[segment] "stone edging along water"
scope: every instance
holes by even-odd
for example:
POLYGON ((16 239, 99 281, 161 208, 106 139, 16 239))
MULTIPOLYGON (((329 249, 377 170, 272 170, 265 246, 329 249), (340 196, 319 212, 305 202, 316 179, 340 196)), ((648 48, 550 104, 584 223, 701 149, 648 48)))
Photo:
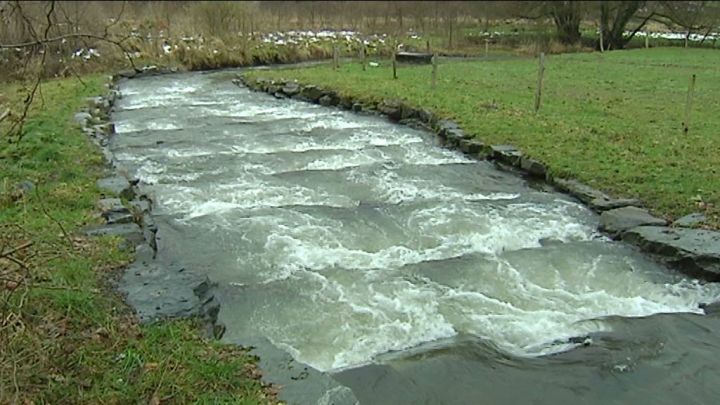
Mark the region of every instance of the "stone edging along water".
POLYGON ((302 85, 295 81, 276 81, 263 78, 250 79, 242 75, 232 81, 238 85, 243 85, 254 91, 266 92, 278 98, 288 98, 328 106, 333 106, 359 113, 367 113, 383 115, 395 122, 432 131, 437 135, 445 146, 456 149, 473 158, 493 161, 501 169, 517 172, 532 180, 541 182, 574 197, 600 215, 599 230, 613 238, 622 240, 636 246, 659 261, 692 277, 712 282, 720 281, 720 232, 691 228, 705 220, 701 214, 691 214, 670 224, 664 219, 653 216, 638 199, 616 198, 573 179, 566 179, 552 176, 544 163, 529 157, 512 145, 488 145, 475 135, 467 133, 454 121, 441 119, 428 110, 407 105, 398 100, 384 100, 380 102, 370 102, 349 96, 341 96, 336 91, 312 85, 302 85))
MULTIPOLYGON (((221 339, 226 328, 217 320, 221 304, 215 295, 215 285, 209 278, 167 258, 158 258, 156 234, 158 230, 152 215, 152 200, 138 191, 138 180, 130 178, 116 166, 112 152, 108 149, 109 141, 116 131, 110 117, 113 105, 121 96, 118 85, 118 80, 175 73, 169 69, 145 69, 141 71, 115 74, 108 85, 108 92, 103 96, 88 98, 88 105, 75 115, 75 120, 85 134, 100 148, 111 175, 96 182, 105 197, 97 202, 97 208, 104 219, 105 224, 86 227, 81 232, 88 236, 116 236, 123 239, 123 248, 134 249, 134 262, 123 270, 116 287, 136 313, 141 322, 152 322, 165 319, 195 317, 202 319, 208 338, 221 339)), ((294 360, 291 355, 275 346, 267 338, 256 336, 232 343, 251 349, 251 354, 258 356, 263 382, 281 387, 277 399, 293 404, 317 403, 322 404, 355 405, 359 402, 350 389, 340 384, 328 374, 294 360)))

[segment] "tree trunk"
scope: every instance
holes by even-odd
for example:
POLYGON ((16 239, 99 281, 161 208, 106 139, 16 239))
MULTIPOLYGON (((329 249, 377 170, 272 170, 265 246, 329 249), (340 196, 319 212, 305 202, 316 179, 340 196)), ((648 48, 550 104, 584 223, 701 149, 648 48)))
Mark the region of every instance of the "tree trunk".
POLYGON ((580 28, 580 24, 582 17, 581 11, 578 3, 570 1, 552 2, 551 9, 551 14, 556 27, 558 38, 561 43, 570 45, 579 43, 581 38, 580 28))
POLYGON ((600 4, 601 10, 600 23, 603 39, 607 49, 623 49, 632 38, 637 31, 643 27, 650 17, 646 18, 635 30, 631 35, 625 37, 624 32, 629 21, 633 18, 644 2, 640 1, 632 1, 618 2, 615 6, 615 10, 611 9, 611 2, 603 0, 600 4))

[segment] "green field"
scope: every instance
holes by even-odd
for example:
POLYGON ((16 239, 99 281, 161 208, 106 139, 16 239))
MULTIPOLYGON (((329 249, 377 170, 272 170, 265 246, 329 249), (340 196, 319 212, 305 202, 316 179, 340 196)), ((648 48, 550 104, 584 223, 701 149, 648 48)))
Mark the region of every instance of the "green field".
MULTIPOLYGON (((119 403, 273 403, 272 397, 257 379, 254 359, 240 348, 222 345, 201 338, 199 321, 189 320, 140 325, 109 283, 132 256, 120 249, 118 239, 90 239, 79 236, 76 231, 83 226, 101 221, 93 206, 101 195, 94 182, 105 173, 101 154, 73 122, 73 116, 86 102, 85 97, 102 94, 104 78, 100 76, 86 76, 82 83, 76 79, 57 80, 46 83, 33 106, 24 137, 20 143, 0 142, 0 303, 0 403, 119 403)), ((19 83, 0 86, 0 106, 18 105, 24 93, 19 83)), ((4 135, 6 124, 0 130, 4 135)))
POLYGON ((513 144, 527 154, 548 164, 553 175, 572 177, 617 196, 639 198, 657 214, 672 219, 693 212, 704 212, 709 218, 710 226, 716 228, 720 225, 720 152, 720 52, 712 50, 669 48, 654 48, 626 51, 566 54, 547 57, 541 109, 537 115, 533 109, 538 67, 537 59, 517 59, 497 61, 440 61, 437 89, 430 89, 431 66, 401 66, 398 80, 393 80, 388 61, 380 61, 380 66, 362 71, 358 63, 345 64, 336 72, 326 65, 293 70, 249 72, 251 76, 279 79, 295 79, 302 83, 319 85, 363 100, 399 99, 410 105, 427 108, 443 117, 456 120, 468 132, 491 144, 513 144), (683 133, 682 127, 689 79, 692 74, 697 74, 689 133, 683 133))

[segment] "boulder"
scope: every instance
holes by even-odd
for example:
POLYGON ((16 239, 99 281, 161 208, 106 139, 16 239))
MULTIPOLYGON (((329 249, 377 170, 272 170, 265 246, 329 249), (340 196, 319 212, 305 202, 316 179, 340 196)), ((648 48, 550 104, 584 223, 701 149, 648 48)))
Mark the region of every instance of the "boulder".
POLYGON ((97 185, 100 190, 104 192, 113 194, 129 200, 134 198, 135 194, 133 187, 127 179, 121 176, 115 176, 113 177, 105 178, 97 181, 97 185))
POLYGON ((690 276, 714 282, 720 281, 720 232, 695 229, 648 226, 641 226, 629 230, 623 234, 623 240, 638 246, 644 251, 655 255, 665 262, 690 276))
POLYGON ((627 230, 641 226, 664 226, 668 223, 663 219, 651 215, 647 210, 636 207, 628 206, 614 209, 603 212, 600 217, 600 230, 607 232, 613 237, 617 237, 627 230))
POLYGON ((699 225, 706 221, 707 219, 705 215, 701 213, 693 213, 682 217, 673 222, 671 226, 678 227, 691 228, 699 225))
POLYGON ((523 155, 518 149, 511 145, 491 145, 491 158, 512 166, 519 166, 523 155))
POLYGON ((351 109, 354 112, 361 112, 363 109, 363 104, 357 102, 352 104, 351 109))
POLYGON ((520 168, 527 173, 532 176, 537 177, 546 177, 547 169, 544 164, 536 160, 522 156, 520 162, 520 168))

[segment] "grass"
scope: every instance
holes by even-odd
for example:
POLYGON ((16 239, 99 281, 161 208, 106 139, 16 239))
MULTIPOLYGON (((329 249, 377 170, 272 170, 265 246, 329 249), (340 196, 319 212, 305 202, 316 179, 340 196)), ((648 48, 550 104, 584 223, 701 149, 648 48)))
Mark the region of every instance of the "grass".
MULTIPOLYGON (((86 97, 102 94, 104 77, 96 75, 83 77, 84 85, 75 79, 55 80, 44 84, 25 129, 26 133, 21 143, 9 143, 3 138, 0 143, 0 254, 0 380, 0 403, 152 403, 275 403, 273 393, 259 382, 254 359, 242 348, 222 345, 202 338, 200 321, 190 319, 139 325, 132 313, 109 285, 131 258, 131 252, 121 250, 119 240, 111 238, 84 239, 75 232, 83 226, 101 221, 93 206, 101 196, 94 183, 105 171, 100 153, 74 124, 71 117, 84 105, 86 97), (5 253, 20 248, 9 256, 5 253)), ((21 101, 23 85, 15 83, 0 86, 0 107, 15 105, 21 101)))
POLYGON ((572 177, 617 196, 641 198, 656 214, 673 219, 692 212, 705 212, 713 228, 720 227, 720 156, 717 152, 720 120, 720 52, 700 49, 655 48, 626 51, 566 54, 547 57, 541 109, 537 115, 532 111, 538 68, 536 59, 449 62, 439 65, 437 89, 430 89, 431 66, 400 67, 398 80, 393 80, 388 62, 363 72, 357 64, 345 64, 336 72, 326 65, 293 70, 249 72, 249 76, 261 76, 274 79, 292 79, 337 90, 340 94, 370 101, 398 99, 414 106, 428 108, 440 116, 456 120, 468 132, 492 144, 514 144, 527 154, 548 164, 553 175, 572 177), (690 132, 684 135, 682 125, 689 78, 691 74, 697 74, 690 132))

